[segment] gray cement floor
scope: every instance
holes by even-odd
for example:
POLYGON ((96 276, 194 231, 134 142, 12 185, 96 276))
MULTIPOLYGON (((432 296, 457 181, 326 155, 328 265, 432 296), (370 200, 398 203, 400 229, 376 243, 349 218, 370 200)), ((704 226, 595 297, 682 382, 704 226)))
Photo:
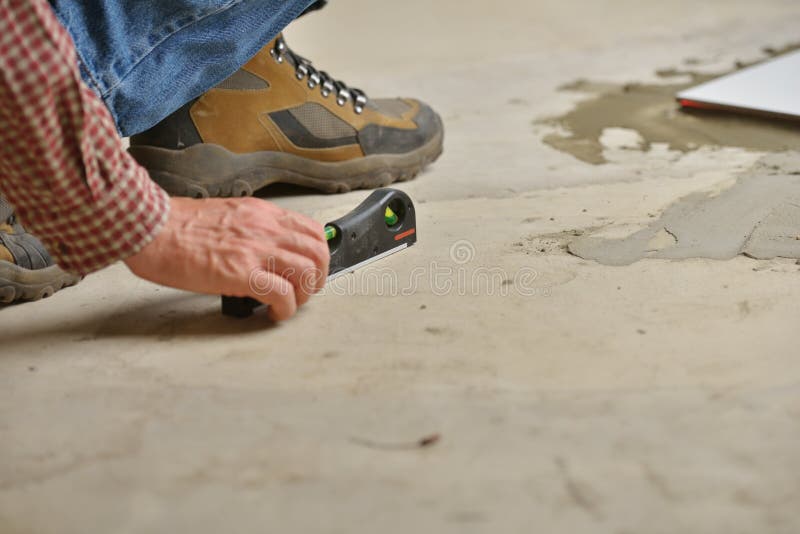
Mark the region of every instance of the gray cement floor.
MULTIPOLYGON (((262 316, 241 322, 218 316, 218 299, 154 287, 117 265, 43 302, 0 309, 0 533, 432 532, 793 533, 800 531, 800 365, 796 327, 800 303, 800 269, 794 258, 757 260, 740 255, 721 261, 699 245, 687 260, 661 259, 688 234, 654 231, 644 243, 640 261, 613 267, 567 253, 577 239, 623 239, 651 226, 684 198, 743 198, 729 191, 758 179, 790 188, 798 153, 777 155, 714 139, 679 149, 611 121, 600 137, 552 147, 546 136, 575 136, 556 120, 595 96, 590 92, 558 90, 580 79, 604 86, 676 83, 655 73, 664 69, 721 72, 797 41, 800 6, 796 1, 635 1, 367 2, 335 0, 330 8, 289 29, 290 44, 336 75, 374 95, 416 95, 439 108, 449 128, 445 156, 428 173, 402 187, 418 202, 420 244, 328 289, 289 323, 267 328, 262 316), (599 166, 574 157, 592 142, 599 166), (421 449, 414 443, 435 433, 441 440, 421 449)), ((324 220, 339 216, 365 196, 363 192, 340 196, 284 195, 278 202, 324 220)), ((713 218, 699 219, 725 240, 742 229, 713 218)), ((668 101, 646 110, 655 125, 674 112, 668 101)), ((794 147, 790 131, 775 142, 774 152, 794 147)), ((688 127, 701 133, 709 122, 698 116, 688 127)), ((783 238, 794 235, 790 217, 783 238)))

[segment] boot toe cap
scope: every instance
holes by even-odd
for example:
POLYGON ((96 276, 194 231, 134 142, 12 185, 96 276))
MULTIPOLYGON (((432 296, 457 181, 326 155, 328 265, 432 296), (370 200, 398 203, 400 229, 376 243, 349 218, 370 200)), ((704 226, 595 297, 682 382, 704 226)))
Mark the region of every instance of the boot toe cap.
POLYGON ((423 102, 413 101, 419 104, 419 110, 413 118, 416 128, 410 129, 397 128, 373 124, 362 129, 358 135, 359 140, 365 155, 390 154, 403 154, 412 152, 427 145, 443 135, 443 124, 439 115, 429 106, 423 102))

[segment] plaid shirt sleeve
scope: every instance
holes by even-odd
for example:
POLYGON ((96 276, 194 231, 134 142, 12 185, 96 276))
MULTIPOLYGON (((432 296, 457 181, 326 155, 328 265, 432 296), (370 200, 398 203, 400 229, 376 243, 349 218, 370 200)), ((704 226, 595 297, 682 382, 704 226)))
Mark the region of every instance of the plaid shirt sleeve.
POLYGON ((46 0, 0 0, 0 190, 13 204, 21 221, 44 243, 63 269, 85 275, 134 254, 153 239, 168 217, 169 199, 127 152, 105 105, 80 78, 74 45, 67 31, 58 21, 46 0))

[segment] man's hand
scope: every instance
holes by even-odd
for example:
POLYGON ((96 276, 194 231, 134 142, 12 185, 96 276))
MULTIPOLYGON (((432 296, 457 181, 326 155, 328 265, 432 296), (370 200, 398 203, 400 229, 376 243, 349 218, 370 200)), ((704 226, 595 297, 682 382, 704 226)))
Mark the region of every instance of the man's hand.
POLYGON ((269 202, 253 198, 219 199, 192 199, 170 198, 171 209, 168 221, 152 242, 124 261, 132 272, 140 277, 162 285, 202 293, 253 298, 269 306, 270 317, 274 320, 284 320, 293 316, 297 309, 324 286, 330 259, 322 225, 302 215, 285 210, 269 202))

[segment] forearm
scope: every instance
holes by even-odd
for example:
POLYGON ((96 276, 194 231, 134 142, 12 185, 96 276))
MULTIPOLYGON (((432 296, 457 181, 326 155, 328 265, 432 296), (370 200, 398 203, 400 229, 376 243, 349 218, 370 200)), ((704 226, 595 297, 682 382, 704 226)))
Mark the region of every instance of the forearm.
POLYGON ((167 196, 125 150, 109 113, 102 101, 84 84, 79 74, 74 46, 66 30, 59 24, 45 0, 11 0, 0 4, 0 95, 0 189, 14 205, 21 220, 45 243, 60 265, 70 271, 86 274, 134 254, 153 239, 167 219, 169 206, 167 196))

